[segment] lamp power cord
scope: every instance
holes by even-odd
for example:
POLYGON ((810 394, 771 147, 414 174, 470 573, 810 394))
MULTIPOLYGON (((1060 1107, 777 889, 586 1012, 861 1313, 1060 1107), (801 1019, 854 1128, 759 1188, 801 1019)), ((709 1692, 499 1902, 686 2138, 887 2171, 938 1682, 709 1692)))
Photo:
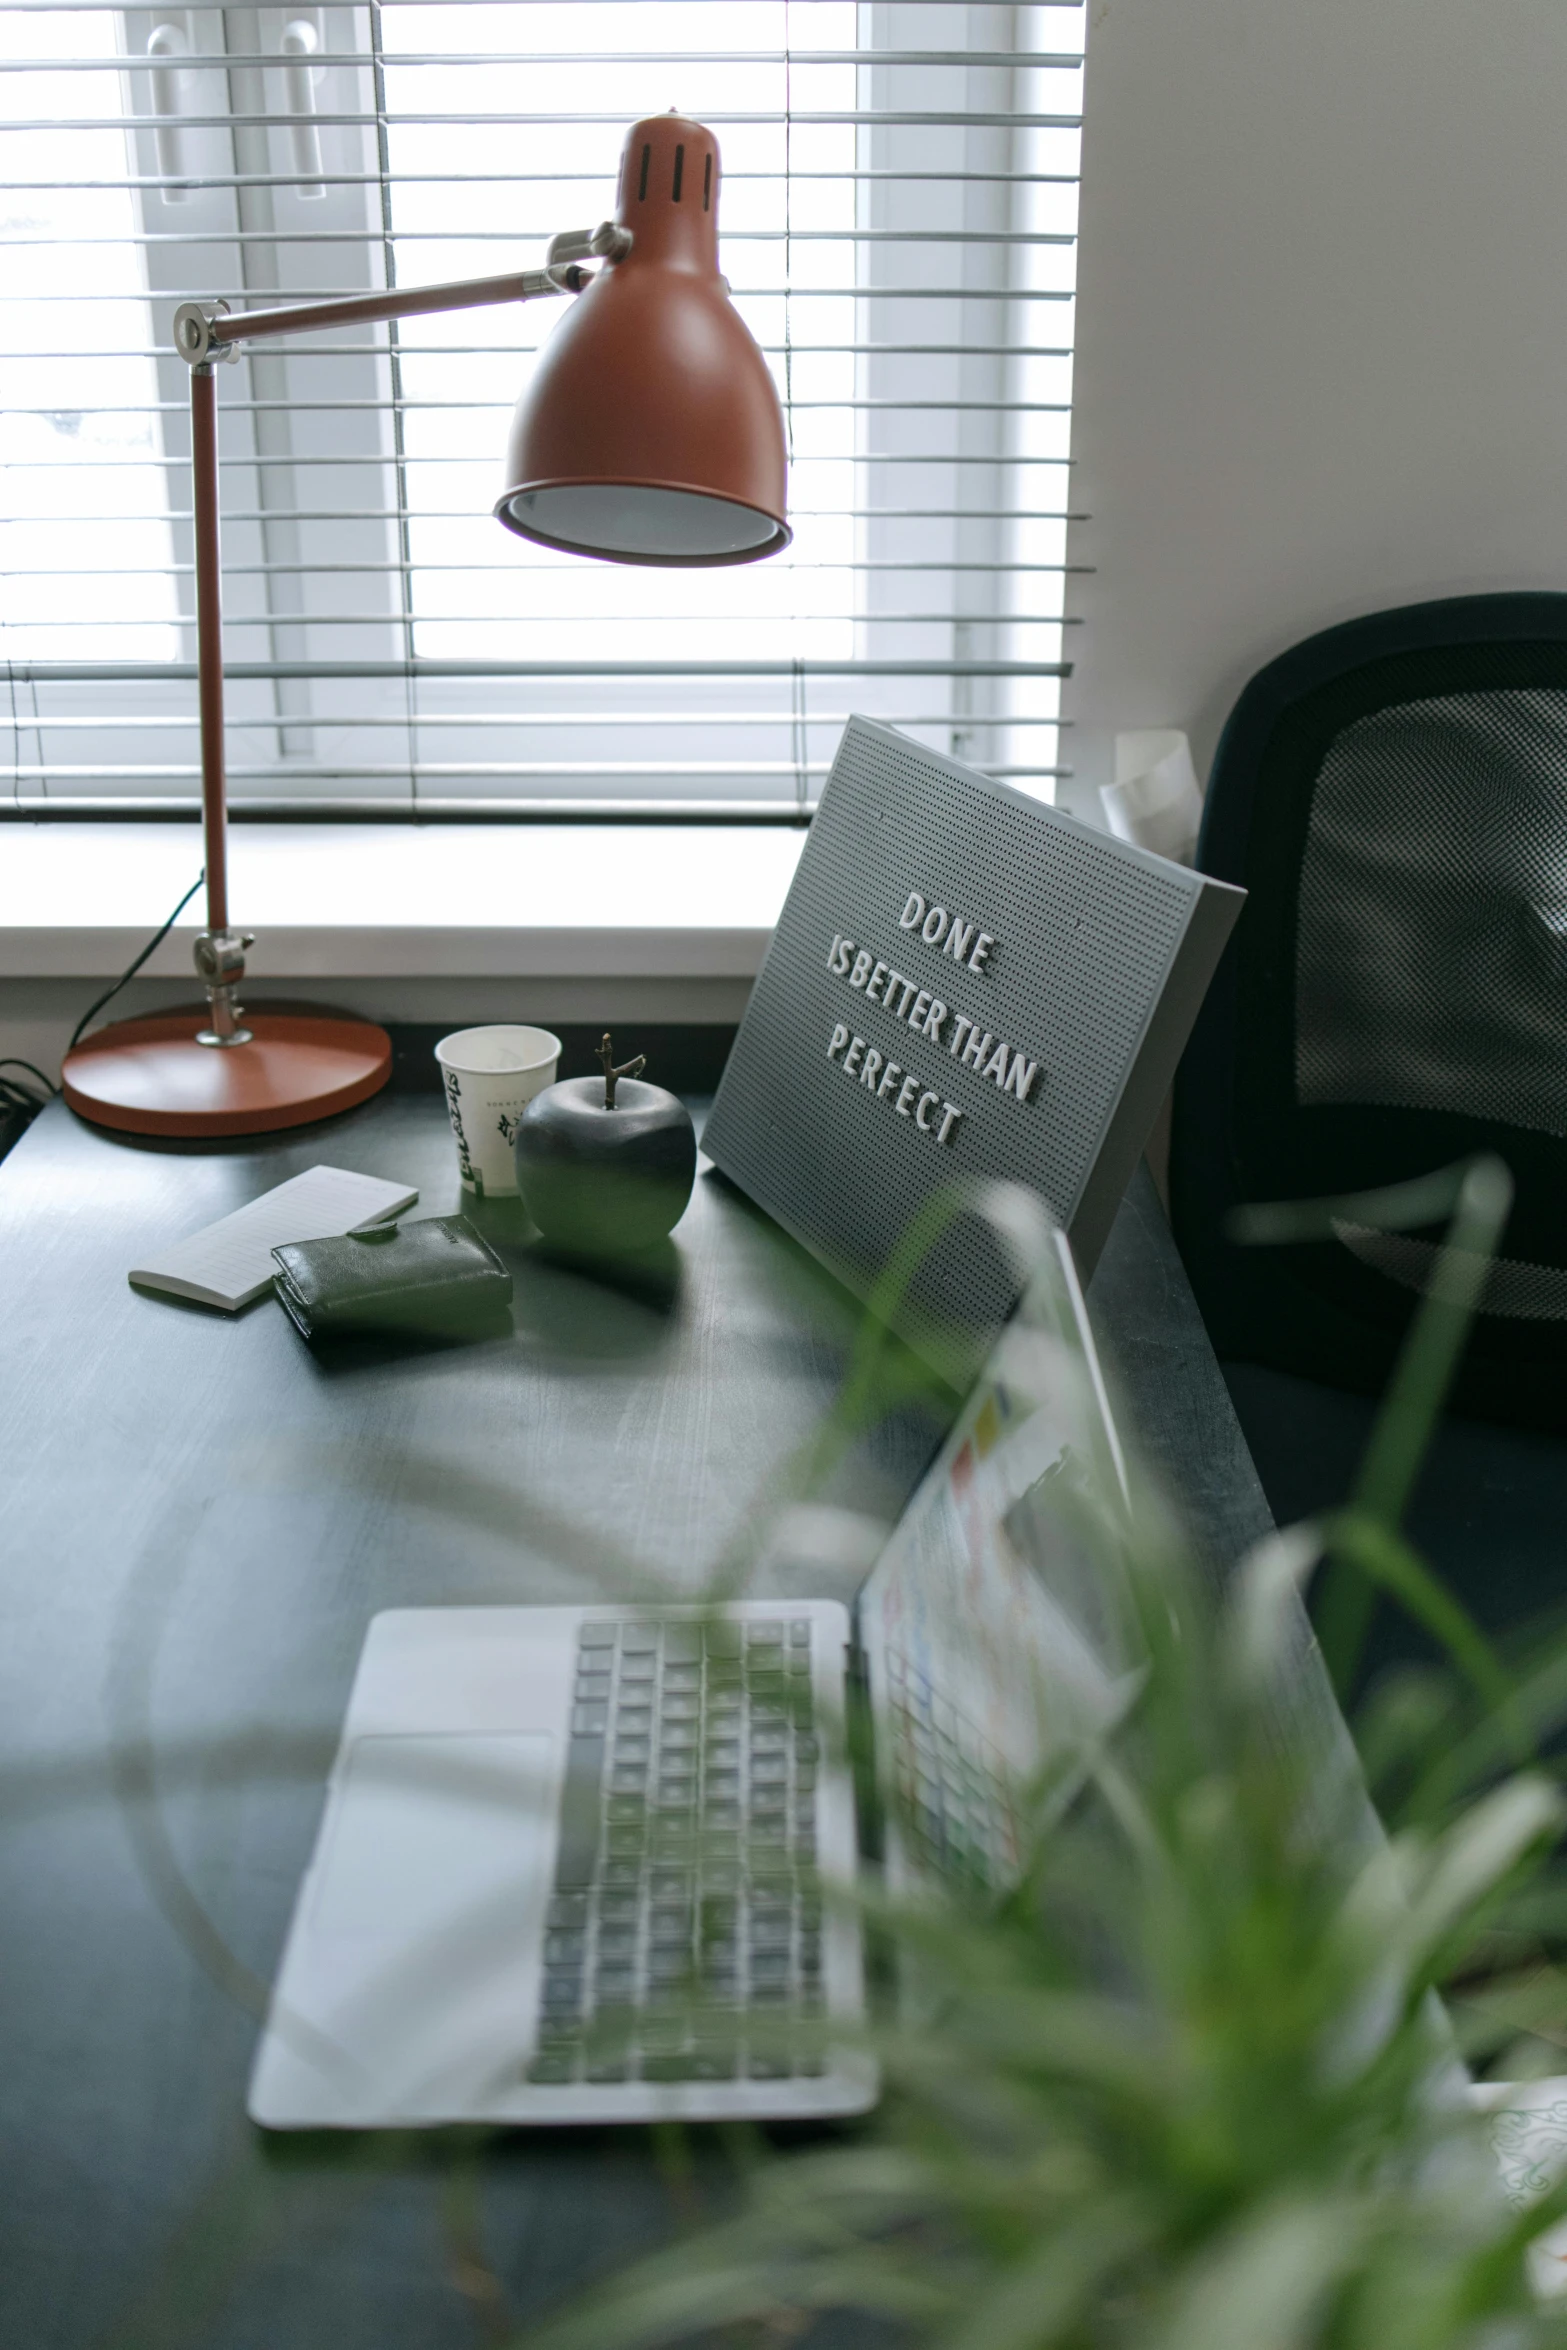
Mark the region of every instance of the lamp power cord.
POLYGON ((165 939, 187 905, 204 883, 206 877, 204 867, 162 925, 118 980, 85 1011, 73 1032, 67 1051, 74 1051, 89 1024, 123 989, 137 974, 165 939))

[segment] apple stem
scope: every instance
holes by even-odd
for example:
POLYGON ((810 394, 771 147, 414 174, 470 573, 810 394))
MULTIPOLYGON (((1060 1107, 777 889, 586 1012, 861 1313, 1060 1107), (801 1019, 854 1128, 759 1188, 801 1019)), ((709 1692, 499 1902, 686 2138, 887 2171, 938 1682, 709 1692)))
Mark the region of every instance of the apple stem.
POLYGON ((621 1078, 639 1076, 647 1064, 645 1055, 640 1055, 618 1067, 614 1066, 611 1033, 605 1031, 597 1055, 604 1071, 605 1081, 605 1108, 612 1111, 616 1106, 616 1085, 621 1078))

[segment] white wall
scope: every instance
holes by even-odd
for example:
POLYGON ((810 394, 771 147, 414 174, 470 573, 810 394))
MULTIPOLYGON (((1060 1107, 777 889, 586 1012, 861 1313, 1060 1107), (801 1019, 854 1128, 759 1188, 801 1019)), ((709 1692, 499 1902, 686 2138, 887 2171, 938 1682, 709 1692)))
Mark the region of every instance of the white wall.
POLYGON ((1201 775, 1238 689, 1272 655, 1334 620, 1406 601, 1493 587, 1567 587, 1567 4, 1562 0, 1089 0, 1072 504, 1092 517, 1071 532, 1070 558, 1096 571, 1069 584, 1070 658, 1067 803, 1095 819, 1116 729, 1172 725, 1190 729, 1201 775))

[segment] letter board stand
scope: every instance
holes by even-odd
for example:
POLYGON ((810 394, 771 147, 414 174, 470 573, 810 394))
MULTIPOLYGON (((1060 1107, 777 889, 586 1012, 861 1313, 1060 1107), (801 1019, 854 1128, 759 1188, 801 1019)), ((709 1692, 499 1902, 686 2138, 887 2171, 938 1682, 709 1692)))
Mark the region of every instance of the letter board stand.
MULTIPOLYGON (((867 1296, 915 1215, 952 1187, 988 1179, 1018 1181, 1040 1194, 1068 1233, 1085 1279, 1093 1267, 1245 894, 1115 839, 858 716, 847 727, 702 1140, 710 1159, 860 1296, 867 1296)), ((1016 1303, 1018 1276, 980 1220, 961 1212, 944 1225, 893 1323, 950 1376, 965 1375, 1016 1303)))

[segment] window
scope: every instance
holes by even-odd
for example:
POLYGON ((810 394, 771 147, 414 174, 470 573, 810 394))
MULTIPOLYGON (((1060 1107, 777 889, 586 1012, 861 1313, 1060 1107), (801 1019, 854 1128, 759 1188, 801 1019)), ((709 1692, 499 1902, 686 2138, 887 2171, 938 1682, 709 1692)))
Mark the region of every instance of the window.
POLYGON ((509 410, 557 313, 548 302, 291 339, 219 369, 231 806, 243 813, 653 815, 792 820, 813 804, 850 709, 1045 794, 1057 773, 1081 8, 906 0, 380 0, 368 7, 93 10, 65 1, 0 9, 0 165, 10 254, 0 375, 12 808, 114 812, 194 807, 198 794, 185 369, 168 346, 173 307, 192 296, 244 306, 525 267, 552 233, 605 215, 628 123, 673 102, 720 137, 722 265, 776 376, 789 427, 793 547, 740 570, 661 573, 560 557, 507 536, 490 517, 509 410))

